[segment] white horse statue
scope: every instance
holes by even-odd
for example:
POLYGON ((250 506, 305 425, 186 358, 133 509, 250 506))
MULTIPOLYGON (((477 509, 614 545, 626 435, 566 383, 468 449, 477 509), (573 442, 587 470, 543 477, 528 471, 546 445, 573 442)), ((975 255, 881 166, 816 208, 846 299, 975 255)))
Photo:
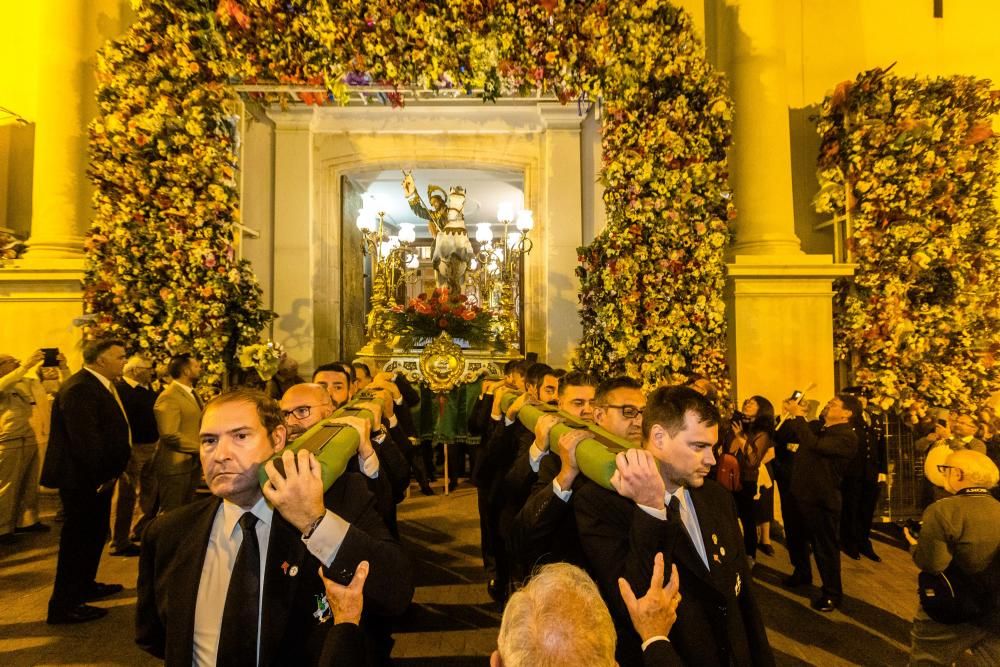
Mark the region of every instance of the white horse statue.
POLYGON ((447 286, 452 294, 456 294, 461 292, 469 262, 475 255, 465 227, 464 212, 466 193, 463 186, 453 186, 447 196, 440 186, 430 185, 427 192, 430 209, 426 206, 416 189, 414 181, 410 172, 404 171, 403 189, 412 210, 419 217, 426 220, 433 240, 432 261, 438 287, 447 286))

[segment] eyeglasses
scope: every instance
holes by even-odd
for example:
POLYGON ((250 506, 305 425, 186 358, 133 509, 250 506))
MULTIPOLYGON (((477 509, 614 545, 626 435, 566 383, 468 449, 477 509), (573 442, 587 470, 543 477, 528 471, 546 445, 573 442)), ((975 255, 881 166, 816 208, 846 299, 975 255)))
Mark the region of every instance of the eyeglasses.
POLYGON ((936 466, 939 473, 944 474, 942 475, 947 475, 949 470, 953 469, 960 470, 957 466, 953 466, 941 464, 936 466))
POLYGON ((635 419, 643 414, 643 409, 632 405, 620 405, 606 404, 599 407, 613 408, 620 410, 624 419, 635 419))
POLYGON ((314 407, 321 407, 318 405, 301 405, 303 406, 298 406, 290 410, 283 410, 282 413, 285 419, 293 416, 299 420, 305 419, 309 417, 311 413, 311 409, 314 407))

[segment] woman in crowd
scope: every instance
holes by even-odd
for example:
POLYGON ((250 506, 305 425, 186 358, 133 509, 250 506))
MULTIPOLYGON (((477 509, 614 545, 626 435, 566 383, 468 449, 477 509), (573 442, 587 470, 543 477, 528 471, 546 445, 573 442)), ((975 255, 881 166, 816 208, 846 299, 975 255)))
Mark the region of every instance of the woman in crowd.
MULTIPOLYGON (((755 559, 758 546, 757 525, 765 518, 769 524, 773 507, 773 490, 767 489, 768 499, 762 496, 759 500, 772 503, 771 512, 765 507, 759 508, 758 493, 761 466, 773 448, 773 439, 775 416, 773 405, 763 396, 753 396, 744 401, 741 411, 734 414, 731 424, 732 436, 728 446, 728 452, 735 455, 740 464, 741 487, 734 495, 740 520, 743 526, 745 547, 748 557, 755 559)), ((770 548, 762 550, 769 555, 773 554, 768 531, 764 542, 770 548)))

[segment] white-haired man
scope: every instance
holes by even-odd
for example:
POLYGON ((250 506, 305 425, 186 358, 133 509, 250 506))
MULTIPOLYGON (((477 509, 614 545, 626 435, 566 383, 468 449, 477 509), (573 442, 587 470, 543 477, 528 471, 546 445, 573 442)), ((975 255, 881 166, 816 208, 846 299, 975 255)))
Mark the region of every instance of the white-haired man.
POLYGON ((935 574, 945 572, 955 585, 961 580, 982 596, 983 612, 968 621, 948 624, 933 620, 923 608, 918 609, 911 631, 911 665, 951 665, 969 650, 977 664, 1000 665, 1000 591, 998 587, 998 554, 1000 550, 1000 503, 988 492, 997 485, 1000 476, 997 467, 986 455, 967 449, 958 449, 939 468, 945 478, 946 490, 955 495, 936 501, 925 510, 918 541, 906 530, 907 538, 914 547, 913 559, 922 572, 935 574))
MULTIPOLYGON (((539 664, 554 667, 611 667, 617 664, 615 659, 616 637, 614 624, 595 584, 581 568, 567 563, 555 563, 541 567, 526 585, 511 596, 505 608, 497 643, 498 647, 491 656, 491 667, 532 667, 539 664)), ((643 664, 647 667, 680 664, 670 647, 667 636, 677 618, 676 611, 680 599, 677 569, 673 566, 670 578, 666 581, 663 554, 657 554, 653 566, 653 574, 647 594, 638 600, 625 579, 619 580, 619 588, 634 627, 643 641, 643 664)))

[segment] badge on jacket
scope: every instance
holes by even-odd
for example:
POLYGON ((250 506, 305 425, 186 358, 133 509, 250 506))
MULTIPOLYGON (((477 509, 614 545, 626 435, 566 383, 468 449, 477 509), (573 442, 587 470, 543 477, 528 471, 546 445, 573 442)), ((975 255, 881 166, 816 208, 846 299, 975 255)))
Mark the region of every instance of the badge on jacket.
POLYGON ((327 600, 326 595, 321 596, 316 594, 314 597, 318 608, 312 614, 314 618, 316 618, 319 623, 325 623, 328 619, 332 617, 332 611, 327 600))
POLYGON ((741 577, 739 573, 737 573, 736 576, 735 590, 735 594, 737 597, 740 595, 742 584, 741 577))

